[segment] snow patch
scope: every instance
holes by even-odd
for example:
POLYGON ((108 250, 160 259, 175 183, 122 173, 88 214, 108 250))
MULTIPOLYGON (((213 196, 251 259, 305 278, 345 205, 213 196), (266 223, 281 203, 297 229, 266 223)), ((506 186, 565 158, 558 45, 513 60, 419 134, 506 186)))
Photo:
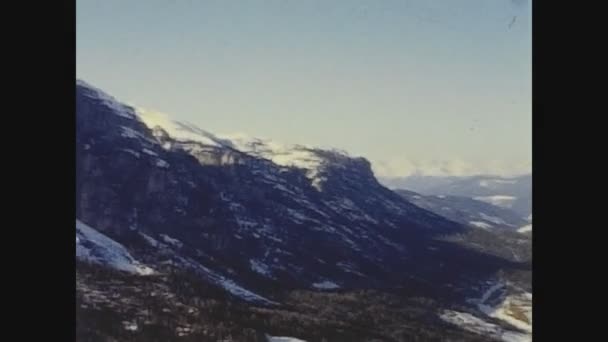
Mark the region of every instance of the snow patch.
POLYGON ((532 224, 529 224, 525 225, 518 229, 517 231, 521 233, 530 232, 532 231, 532 224))
POLYGON ((160 159, 157 159, 156 162, 156 166, 162 168, 168 168, 170 166, 169 163, 164 160, 160 159))
POLYGON ((150 144, 154 144, 155 142, 147 137, 141 133, 129 127, 124 126, 120 126, 121 130, 121 136, 126 138, 143 140, 144 141, 150 144))
POLYGON ((478 307, 482 312, 489 316, 503 321, 511 325, 528 333, 532 333, 532 301, 530 292, 518 295, 510 295, 503 299, 499 304, 494 307, 483 304, 479 304, 478 307))
POLYGON ((78 259, 94 263, 105 265, 118 270, 141 275, 150 275, 155 273, 154 270, 142 264, 133 258, 124 246, 77 219, 76 220, 76 256, 78 259))
POLYGON ((532 293, 526 292, 517 294, 505 295, 504 292, 500 295, 499 301, 494 300, 488 301, 492 298, 497 296, 493 295, 500 290, 505 290, 507 285, 500 282, 496 282, 484 292, 481 298, 477 300, 472 301, 477 304, 478 310, 489 317, 495 318, 507 323, 514 327, 524 331, 529 335, 532 333, 532 293), (490 304, 492 303, 499 303, 497 304, 490 304))
POLYGON ((136 158, 140 158, 140 153, 130 149, 121 149, 121 151, 126 152, 136 157, 136 158))
POLYGON ((129 138, 139 138, 140 134, 131 128, 129 127, 121 126, 122 131, 121 136, 129 138))
POLYGON ((479 221, 470 221, 469 224, 479 228, 488 229, 493 227, 489 224, 485 222, 479 221))
POLYGON ((137 331, 138 329, 138 325, 135 323, 131 322, 123 321, 123 326, 125 330, 132 331, 137 331))
POLYGON ((486 321, 468 313, 449 310, 444 310, 439 317, 446 322, 460 327, 468 331, 486 336, 490 336, 506 342, 527 342, 531 341, 531 336, 528 334, 519 333, 514 331, 506 330, 495 324, 486 321))
POLYGON ((178 248, 181 248, 183 245, 184 244, 180 241, 169 236, 164 234, 160 234, 160 236, 163 240, 165 242, 178 248))
POLYGON ((150 150, 146 148, 142 148, 144 149, 142 151, 147 154, 153 156, 158 156, 158 154, 153 151, 150 150))
POLYGON ((497 325, 490 323, 486 322, 486 321, 468 313, 449 310, 446 310, 441 313, 439 317, 443 320, 449 323, 459 326, 464 329, 472 332, 479 333, 486 335, 495 335, 499 334, 501 329, 497 325))
POLYGON ((480 217, 484 220, 500 225, 503 224, 507 224, 501 218, 494 216, 488 215, 484 213, 479 213, 480 217))
POLYGON ((496 283, 487 289, 479 300, 480 303, 485 303, 494 293, 495 292, 505 287, 504 284, 500 283, 496 283))
POLYGON ((325 281, 314 283, 312 286, 318 289, 336 289, 341 287, 335 283, 331 281, 325 280, 325 281))
POLYGON ((473 198, 476 200, 482 201, 484 202, 501 207, 507 208, 511 208, 511 207, 516 199, 517 198, 513 196, 501 195, 496 195, 492 196, 478 196, 473 198))
POLYGON ((314 147, 302 145, 286 145, 275 142, 268 139, 253 138, 242 135, 225 135, 224 138, 231 141, 233 147, 250 155, 269 160, 280 166, 292 168, 293 167, 305 170, 305 176, 311 181, 311 185, 319 191, 322 191, 322 184, 326 179, 321 175, 323 167, 326 161, 323 157, 319 156, 314 147))
POLYGON ((208 279, 213 283, 223 288, 230 293, 246 301, 275 305, 279 304, 244 288, 239 285, 232 280, 225 277, 211 270, 197 262, 190 259, 177 256, 174 257, 185 266, 190 268, 194 271, 208 279))
POLYGON ((365 277, 365 275, 359 272, 358 271, 356 266, 346 262, 340 262, 335 265, 339 267, 343 270, 343 271, 361 276, 361 277, 365 277))
POLYGON ((247 301, 262 302, 273 304, 277 304, 277 303, 269 300, 246 289, 238 285, 233 281, 229 279, 224 278, 219 281, 219 285, 220 285, 226 290, 234 295, 247 301))
POLYGON ((172 120, 170 117, 163 113, 158 112, 141 108, 137 108, 137 113, 144 123, 151 129, 157 126, 161 127, 170 136, 177 141, 182 142, 192 141, 204 145, 217 147, 226 146, 231 147, 231 142, 221 139, 210 133, 201 129, 194 124, 172 120))
POLYGON ((263 275, 265 276, 269 276, 272 274, 271 273, 267 265, 259 261, 255 260, 251 259, 253 260, 250 260, 250 266, 253 271, 263 275))
POLYGON ((139 234, 144 238, 144 239, 147 243, 153 247, 158 247, 161 245, 158 241, 146 234, 142 233, 139 234))

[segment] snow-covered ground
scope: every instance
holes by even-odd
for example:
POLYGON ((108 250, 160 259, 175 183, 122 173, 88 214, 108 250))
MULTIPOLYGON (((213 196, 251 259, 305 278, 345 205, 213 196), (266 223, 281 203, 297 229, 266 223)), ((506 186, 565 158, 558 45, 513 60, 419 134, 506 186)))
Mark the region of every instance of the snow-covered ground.
POLYGON ((175 121, 168 116, 166 114, 141 108, 137 108, 137 116, 151 129, 157 126, 161 127, 164 130, 174 139, 180 141, 194 141, 206 145, 218 147, 228 145, 229 147, 229 142, 224 141, 212 134, 201 129, 193 124, 175 121))
POLYGON ((440 318, 445 321, 452 324, 456 325, 466 330, 484 335, 499 335, 501 331, 500 327, 494 324, 488 322, 471 314, 465 312, 461 312, 449 310, 446 310, 440 314, 440 318))
MULTIPOLYGON (((485 290, 481 298, 471 300, 480 312, 486 316, 500 320, 514 327, 513 331, 501 328, 500 335, 502 340, 509 341, 530 341, 532 330, 532 294, 527 292, 511 293, 505 291, 509 285, 498 280, 485 290), (514 331, 518 329, 524 332, 514 331)), ((468 327, 472 326, 481 331, 486 331, 487 326, 461 315, 451 315, 446 320, 450 319, 453 324, 457 319, 451 316, 457 316, 459 320, 469 322, 464 325, 468 327)), ((478 321, 480 318, 475 317, 478 321)))
POLYGON ((310 171, 308 175, 312 180, 316 176, 315 172, 319 167, 323 160, 313 152, 311 147, 296 145, 285 145, 266 139, 254 138, 243 135, 227 135, 217 136, 202 129, 193 124, 173 120, 168 116, 162 113, 144 109, 138 107, 137 112, 138 117, 151 129, 158 126, 167 132, 173 139, 184 142, 187 141, 193 141, 204 145, 218 147, 229 147, 252 155, 270 160, 278 165, 297 167, 310 171))
POLYGON ((526 225, 525 225, 518 229, 517 231, 521 233, 532 231, 532 224, 528 224, 526 225))
POLYGON ((141 275, 150 275, 155 273, 153 269, 142 264, 133 258, 124 246, 77 219, 76 220, 76 257, 82 260, 94 263, 105 265, 118 270, 141 275))
POLYGON ((517 198, 513 196, 501 195, 495 195, 493 196, 478 196, 473 198, 476 200, 482 201, 484 202, 501 207, 506 208, 511 208, 516 199, 517 198))
MULTIPOLYGON (((320 175, 325 159, 316 154, 314 147, 301 145, 284 145, 268 139, 253 138, 243 135, 215 135, 204 130, 193 124, 173 120, 165 114, 149 110, 138 108, 136 112, 138 117, 151 129, 159 126, 174 139, 182 143, 195 142, 206 146, 232 148, 251 155, 269 160, 278 165, 288 167, 295 167, 304 169, 313 186, 320 190, 324 178, 320 175)), ((164 167, 169 166, 162 162, 157 166, 164 167)), ((195 146, 190 146, 194 151, 199 148, 195 146)))
POLYGON ((441 319, 449 323, 460 327, 465 330, 485 336, 489 336, 505 342, 531 342, 531 335, 509 330, 506 330, 495 324, 494 324, 468 313, 449 310, 446 310, 439 315, 441 319))
POLYGON ((301 145, 286 145, 273 141, 269 139, 253 138, 243 135, 224 135, 223 138, 230 141, 233 147, 248 154, 262 158, 267 159, 280 166, 300 168, 306 170, 306 175, 311 181, 312 185, 320 190, 320 185, 323 180, 320 174, 321 168, 325 160, 318 156, 314 151, 314 147, 301 145))
POLYGON ((499 319, 517 328, 530 333, 532 332, 532 306, 531 299, 532 295, 528 293, 525 293, 520 295, 512 295, 508 296, 499 304, 495 306, 486 305, 482 303, 478 305, 479 309, 487 315, 491 317, 499 319))

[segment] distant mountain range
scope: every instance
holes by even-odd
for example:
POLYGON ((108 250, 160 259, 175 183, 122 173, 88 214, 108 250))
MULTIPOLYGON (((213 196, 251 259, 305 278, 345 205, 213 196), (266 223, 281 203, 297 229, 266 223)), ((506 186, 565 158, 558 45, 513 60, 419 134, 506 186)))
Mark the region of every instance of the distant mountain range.
POLYGON ((479 228, 486 229, 500 229, 516 231, 529 224, 528 220, 524 219, 512 210, 467 197, 440 195, 423 195, 411 191, 403 190, 394 190, 405 198, 410 202, 422 208, 436 213, 453 221, 479 228))
POLYGON ((443 203, 433 198, 426 206, 406 192, 395 192, 378 183, 367 160, 338 151, 305 146, 287 146, 263 139, 220 137, 189 123, 169 121, 159 125, 140 111, 123 104, 106 93, 82 81, 76 81, 76 178, 77 340, 188 341, 266 341, 288 336, 309 341, 363 341, 450 340, 459 341, 528 340, 531 321, 530 238, 513 230, 523 221, 478 202, 451 200, 451 208, 469 213, 449 215, 442 211, 443 203), (470 222, 478 221, 497 229, 481 229, 470 222))
POLYGON ((514 177, 504 177, 483 175, 462 177, 450 176, 427 176, 415 175, 398 178, 383 178, 379 179, 381 183, 392 189, 401 189, 413 191, 425 195, 441 195, 466 197, 485 202, 504 208, 510 209, 526 220, 531 221, 532 207, 532 176, 530 174, 514 177))

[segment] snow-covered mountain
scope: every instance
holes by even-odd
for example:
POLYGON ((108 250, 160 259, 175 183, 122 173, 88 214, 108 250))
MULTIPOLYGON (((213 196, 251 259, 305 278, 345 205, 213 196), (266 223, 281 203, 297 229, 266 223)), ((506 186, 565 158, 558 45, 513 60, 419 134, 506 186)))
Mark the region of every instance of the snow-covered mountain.
MULTIPOLYGON (((164 293, 161 304, 173 303, 168 310, 183 323, 190 310, 201 311, 186 299, 201 296, 201 291, 190 292, 180 303, 185 284, 192 288, 205 287, 204 293, 221 293, 229 300, 246 305, 242 310, 260 306, 278 313, 290 305, 306 316, 304 303, 309 297, 292 300, 287 293, 305 290, 325 296, 336 291, 357 291, 361 289, 398 292, 405 287, 422 289, 458 301, 476 292, 474 284, 496 275, 499 270, 526 271, 530 264, 509 260, 492 251, 494 245, 503 245, 502 241, 491 234, 480 239, 476 230, 419 207, 380 184, 374 176, 368 160, 339 151, 303 146, 285 146, 261 139, 220 137, 190 124, 158 119, 121 103, 102 91, 82 81, 76 81, 76 216, 77 257, 82 263, 79 273, 78 292, 85 304, 85 313, 91 315, 90 306, 107 305, 108 310, 137 316, 140 323, 128 322, 129 331, 137 331, 148 319, 143 299, 127 285, 136 282, 164 293), (122 285, 112 285, 121 301, 112 301, 112 295, 100 295, 108 285, 98 275, 98 266, 126 274, 109 273, 122 285)), ((206 333, 191 326, 172 333, 201 337, 206 333)), ((440 318, 432 314, 415 322, 422 329, 431 329, 426 320, 440 318)), ((302 337, 285 331, 264 331, 270 335, 302 337)), ((347 329, 342 334, 354 333, 347 329)))
POLYGON ((446 195, 467 197, 482 201, 504 208, 512 210, 517 213, 523 218, 531 218, 532 202, 532 176, 530 174, 514 177, 484 176, 486 175, 464 177, 448 176, 428 176, 416 175, 400 178, 384 178, 380 181, 387 186, 394 189, 404 189, 427 195, 446 195))

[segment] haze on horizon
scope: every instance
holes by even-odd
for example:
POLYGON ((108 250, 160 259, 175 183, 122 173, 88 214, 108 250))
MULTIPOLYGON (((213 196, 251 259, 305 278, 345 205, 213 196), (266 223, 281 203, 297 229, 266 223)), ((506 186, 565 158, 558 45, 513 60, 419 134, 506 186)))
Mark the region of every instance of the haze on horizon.
POLYGON ((436 0, 340 0, 330 1, 260 0, 238 1, 212 0, 130 0, 77 0, 77 76, 126 102, 168 114, 175 119, 188 121, 216 134, 241 134, 269 138, 280 142, 338 148, 369 159, 379 176, 404 176, 415 172, 428 175, 517 174, 531 172, 531 2, 524 0, 436 0))

